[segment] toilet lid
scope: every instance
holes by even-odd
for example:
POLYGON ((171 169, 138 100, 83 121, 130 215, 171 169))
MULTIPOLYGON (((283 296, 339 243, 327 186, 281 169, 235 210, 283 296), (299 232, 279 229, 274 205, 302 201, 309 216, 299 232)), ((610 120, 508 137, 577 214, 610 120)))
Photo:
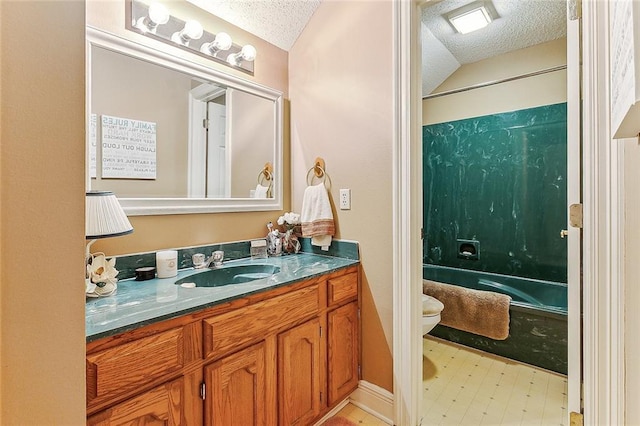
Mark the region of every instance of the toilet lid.
POLYGON ((423 316, 427 316, 440 314, 444 307, 443 303, 433 297, 423 294, 422 297, 422 304, 423 316))

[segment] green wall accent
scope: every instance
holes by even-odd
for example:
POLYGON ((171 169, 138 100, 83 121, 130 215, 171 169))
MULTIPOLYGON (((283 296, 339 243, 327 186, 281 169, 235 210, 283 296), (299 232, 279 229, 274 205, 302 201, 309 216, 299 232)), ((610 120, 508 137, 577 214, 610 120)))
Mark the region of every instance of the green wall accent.
POLYGON ((560 238, 560 231, 567 228, 566 168, 567 158, 567 146, 566 103, 551 105, 431 125, 423 127, 424 240, 423 245, 425 263, 567 283, 567 255, 566 240, 560 238), (479 241, 478 260, 459 258, 458 239, 479 241))

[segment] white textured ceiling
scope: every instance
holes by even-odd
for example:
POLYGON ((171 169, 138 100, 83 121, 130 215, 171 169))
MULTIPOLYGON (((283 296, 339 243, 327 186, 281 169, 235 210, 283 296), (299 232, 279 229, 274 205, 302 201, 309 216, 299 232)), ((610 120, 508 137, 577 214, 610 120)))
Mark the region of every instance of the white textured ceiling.
POLYGON ((285 50, 289 51, 321 2, 321 0, 187 0, 193 4, 285 50))
POLYGON ((450 12, 472 2, 468 0, 443 0, 423 8, 422 16, 423 30, 422 38, 423 44, 423 68, 428 67, 435 69, 425 75, 423 72, 423 95, 428 94, 446 78, 449 69, 444 65, 441 46, 445 47, 460 64, 472 63, 498 55, 560 38, 566 36, 566 0, 492 0, 497 16, 493 22, 486 27, 468 34, 458 34, 444 17, 450 12))
MULTIPOLYGON (((566 0, 491 0, 497 16, 491 24, 480 30, 464 35, 456 33, 444 17, 449 12, 472 2, 472 0, 433 0, 425 5, 422 12, 423 95, 428 95, 462 64, 470 63, 566 36, 566 0)), ((197 6, 285 50, 289 51, 313 14, 323 0, 187 0, 197 6)))

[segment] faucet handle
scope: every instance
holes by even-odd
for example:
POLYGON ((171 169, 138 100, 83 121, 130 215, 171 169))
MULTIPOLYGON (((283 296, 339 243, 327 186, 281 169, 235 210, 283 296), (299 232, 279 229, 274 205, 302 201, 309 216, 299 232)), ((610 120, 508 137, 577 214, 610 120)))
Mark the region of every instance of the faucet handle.
POLYGON ((216 266, 221 266, 224 258, 224 251, 220 250, 219 250, 212 252, 212 259, 215 267, 216 266))
POLYGON ((205 255, 201 253, 197 253, 192 255, 192 262, 195 268, 199 268, 203 266, 206 261, 205 255))

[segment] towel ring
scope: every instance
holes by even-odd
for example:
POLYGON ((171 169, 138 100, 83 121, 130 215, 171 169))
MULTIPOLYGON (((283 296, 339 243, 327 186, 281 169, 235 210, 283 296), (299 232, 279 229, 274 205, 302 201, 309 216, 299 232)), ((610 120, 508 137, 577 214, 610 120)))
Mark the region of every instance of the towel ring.
POLYGON ((261 171, 258 175, 257 182, 258 184, 264 186, 268 186, 267 193, 268 194, 270 194, 273 184, 273 176, 267 169, 261 171), (262 185, 265 180, 267 181, 268 185, 262 185))
POLYGON ((271 186, 273 182, 272 183, 273 178, 272 174, 267 170, 262 170, 258 175, 257 179, 257 183, 262 185, 265 180, 269 183, 269 186, 271 186))
POLYGON ((273 184, 273 167, 271 163, 267 162, 264 167, 259 173, 257 177, 257 184, 261 186, 267 186, 267 198, 270 198, 273 184), (267 185, 264 185, 266 180, 267 185))
POLYGON ((325 186, 329 190, 331 187, 331 180, 329 176, 325 171, 323 167, 321 167, 318 163, 311 168, 307 171, 306 181, 309 187, 312 185, 314 177, 321 178, 325 186), (328 186, 326 185, 328 181, 328 186))

